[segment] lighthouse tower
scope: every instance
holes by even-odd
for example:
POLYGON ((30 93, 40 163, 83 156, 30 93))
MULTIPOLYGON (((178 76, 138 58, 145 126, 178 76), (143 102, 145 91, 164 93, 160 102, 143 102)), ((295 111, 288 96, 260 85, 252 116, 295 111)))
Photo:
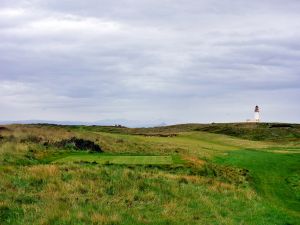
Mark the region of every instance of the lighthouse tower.
POLYGON ((260 122, 260 110, 258 106, 256 106, 254 112, 254 121, 256 122, 260 122))

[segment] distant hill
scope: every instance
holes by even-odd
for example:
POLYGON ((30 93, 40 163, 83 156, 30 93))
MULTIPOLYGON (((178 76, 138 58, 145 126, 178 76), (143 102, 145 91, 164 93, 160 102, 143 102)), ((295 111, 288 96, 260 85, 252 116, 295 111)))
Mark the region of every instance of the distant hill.
POLYGON ((116 119, 114 120, 102 120, 90 122, 78 121, 65 121, 45 120, 26 120, 6 121, 0 121, 0 124, 4 125, 13 124, 46 124, 67 125, 82 125, 91 126, 95 125, 100 126, 109 126, 120 125, 128 127, 147 127, 162 126, 166 126, 167 124, 163 122, 159 121, 147 121, 145 122, 136 120, 116 119))
POLYGON ((202 131, 207 132, 227 135, 246 139, 253 140, 259 140, 280 141, 284 140, 287 141, 291 141, 300 140, 300 124, 278 123, 214 123, 210 124, 185 124, 169 126, 158 128, 151 128, 160 131, 175 132, 202 131))
MULTIPOLYGON (((78 125, 68 124, 63 126, 72 125, 71 129, 82 129, 84 125, 85 130, 101 132, 116 133, 130 134, 148 136, 159 136, 168 137, 175 136, 180 133, 185 132, 206 132, 218 134, 222 134, 239 138, 258 141, 271 141, 288 142, 290 141, 295 142, 295 141, 300 143, 300 124, 278 123, 222 123, 202 124, 198 124, 182 124, 167 126, 142 127, 130 128, 125 126, 117 125, 104 125, 89 125, 89 124, 78 125)), ((52 126, 49 123, 48 126, 52 126)))

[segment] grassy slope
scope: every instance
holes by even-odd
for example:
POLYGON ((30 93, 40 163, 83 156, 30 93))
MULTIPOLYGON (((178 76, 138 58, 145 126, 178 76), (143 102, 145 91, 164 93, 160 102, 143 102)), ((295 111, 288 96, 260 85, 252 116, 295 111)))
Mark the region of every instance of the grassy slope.
POLYGON ((84 130, 79 132, 80 136, 83 137, 89 136, 96 140, 97 138, 102 139, 106 139, 106 143, 99 142, 108 152, 128 152, 137 153, 134 151, 146 153, 171 154, 173 153, 184 154, 191 154, 199 157, 203 159, 211 158, 217 155, 222 154, 229 150, 236 150, 244 148, 263 148, 275 146, 273 143, 245 140, 224 135, 207 133, 208 132, 184 132, 178 133, 176 137, 160 137, 150 136, 148 137, 136 135, 112 133, 98 132, 91 132, 84 130), (109 142, 109 146, 105 145, 109 142))
POLYGON ((109 127, 81 127, 33 126, 9 126, 10 131, 0 133, 6 138, 0 145, 0 221, 4 224, 192 224, 297 224, 297 188, 298 176, 296 171, 286 177, 297 161, 284 154, 270 153, 273 151, 299 151, 295 148, 283 149, 283 146, 294 146, 297 141, 292 143, 279 143, 245 140, 220 134, 194 131, 203 125, 181 125, 164 128, 142 129, 133 129, 109 127), (187 165, 179 168, 160 166, 156 167, 79 164, 67 165, 48 165, 50 161, 68 156, 71 152, 50 147, 47 148, 41 144, 45 141, 56 141, 73 136, 81 137, 99 143, 107 154, 148 155, 179 155, 187 161, 187 165), (232 166, 247 168, 254 179, 252 183, 248 183, 238 170, 232 169, 232 166), (292 184, 296 194, 284 196, 285 192, 290 190, 290 186, 286 186, 281 181, 286 178, 292 184), (258 157, 250 153, 254 151, 243 151, 244 148, 261 149, 269 153, 263 152, 258 157), (219 163, 231 166, 223 167, 210 163, 216 156, 224 159, 219 163), (259 179, 266 178, 274 178, 275 185, 267 186, 259 179), (176 137, 162 137, 148 136, 146 135, 176 133, 176 137), (296 205, 281 202, 286 198, 296 201, 296 205), (285 162, 283 170, 275 168, 281 162, 285 162))
POLYGON ((224 164, 248 169, 250 172, 253 179, 252 183, 258 192, 268 200, 270 204, 275 206, 296 219, 300 220, 300 154, 293 154, 275 153, 251 150, 239 150, 241 151, 230 152, 228 157, 218 158, 217 161, 224 164))

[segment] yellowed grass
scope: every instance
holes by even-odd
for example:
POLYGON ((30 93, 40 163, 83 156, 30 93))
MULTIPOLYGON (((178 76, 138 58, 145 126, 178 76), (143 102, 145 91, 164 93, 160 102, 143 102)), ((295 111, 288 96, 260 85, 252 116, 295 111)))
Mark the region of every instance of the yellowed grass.
POLYGON ((51 177, 56 177, 60 175, 60 171, 58 167, 55 165, 36 165, 32 166, 27 169, 28 175, 38 179, 47 179, 51 177))
POLYGON ((110 220, 109 216, 107 215, 106 215, 99 213, 96 212, 92 214, 91 219, 94 224, 107 224, 110 220))
POLYGON ((206 162, 205 161, 200 159, 196 156, 188 155, 182 155, 181 157, 190 164, 192 164, 194 167, 199 168, 203 167, 203 164, 204 166, 206 162))
POLYGON ((109 215, 97 212, 93 212, 95 213, 92 213, 91 218, 92 223, 95 224, 99 225, 114 224, 119 223, 121 220, 120 216, 117 214, 116 213, 112 214, 109 215))
POLYGON ((165 203, 163 206, 163 210, 162 215, 167 218, 172 218, 178 214, 179 213, 181 213, 178 210, 178 204, 180 204, 179 202, 171 201, 172 202, 165 203))
POLYGON ((275 150, 273 151, 269 151, 273 153, 286 154, 300 154, 300 151, 291 151, 279 150, 275 150))

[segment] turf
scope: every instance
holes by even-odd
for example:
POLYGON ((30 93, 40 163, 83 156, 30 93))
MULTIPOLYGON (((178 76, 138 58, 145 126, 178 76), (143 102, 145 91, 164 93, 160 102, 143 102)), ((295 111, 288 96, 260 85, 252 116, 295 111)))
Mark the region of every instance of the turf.
POLYGON ((230 152, 226 157, 218 158, 217 157, 216 162, 241 168, 245 168, 249 170, 252 179, 251 183, 260 194, 272 205, 281 210, 285 213, 290 215, 294 220, 293 225, 296 221, 300 221, 300 154, 299 156, 300 150, 296 148, 291 153, 290 149, 283 149, 277 148, 275 152, 267 152, 263 150, 242 150, 230 152))

